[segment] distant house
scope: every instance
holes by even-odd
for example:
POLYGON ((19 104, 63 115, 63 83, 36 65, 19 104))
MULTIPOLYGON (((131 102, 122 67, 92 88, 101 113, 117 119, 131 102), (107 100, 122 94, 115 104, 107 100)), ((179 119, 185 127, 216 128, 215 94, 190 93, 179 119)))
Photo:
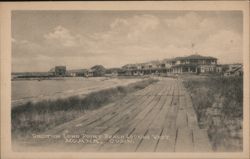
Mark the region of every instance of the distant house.
POLYGON ((217 65, 216 68, 216 73, 222 73, 223 71, 223 66, 221 65, 217 65))
POLYGON ((229 64, 228 66, 229 70, 234 70, 240 68, 242 68, 242 64, 229 64))
POLYGON ((132 64, 128 64, 123 66, 122 69, 124 71, 124 75, 142 76, 143 75, 159 75, 161 73, 166 73, 168 68, 168 65, 165 63, 161 61, 149 61, 151 62, 142 63, 132 64))
POLYGON ((199 71, 199 73, 214 73, 218 71, 216 70, 218 70, 216 65, 201 65, 199 66, 197 71, 199 71))
POLYGON ((94 71, 90 69, 91 70, 87 70, 86 75, 86 77, 93 77, 94 75, 94 71))
POLYGON ((111 69, 106 69, 105 74, 105 76, 110 77, 118 76, 118 75, 121 70, 120 68, 109 68, 111 69))
POLYGON ((228 66, 228 70, 225 71, 224 76, 242 76, 243 74, 243 68, 242 64, 231 64, 229 65, 228 66))
POLYGON ((123 70, 125 75, 157 75, 172 74, 193 73, 197 74, 204 73, 220 73, 222 70, 221 66, 217 64, 217 59, 213 57, 207 56, 203 56, 195 54, 196 55, 192 55, 183 57, 178 57, 170 59, 166 59, 159 61, 159 60, 147 62, 147 63, 132 64, 128 64, 122 67, 123 70))
POLYGON ((193 54, 195 55, 192 55, 184 57, 178 57, 171 59, 167 60, 167 62, 171 67, 171 72, 179 74, 180 73, 198 73, 196 74, 203 73, 214 73, 220 71, 219 67, 217 70, 217 58, 212 57, 208 56, 202 56, 197 54, 193 54))
POLYGON ((144 64, 140 63, 136 63, 138 64, 129 64, 122 66, 122 68, 123 72, 122 70, 123 75, 129 76, 133 75, 131 76, 137 76, 145 74, 143 73, 144 69, 146 69, 144 64))
POLYGON ((76 69, 72 70, 68 70, 67 72, 67 75, 73 77, 83 77, 87 75, 87 69, 76 69))
POLYGON ((66 76, 66 66, 56 66, 49 71, 51 73, 55 76, 66 76))
POLYGON ((127 70, 133 70, 137 69, 137 65, 135 64, 127 64, 123 66, 122 65, 122 69, 127 70))

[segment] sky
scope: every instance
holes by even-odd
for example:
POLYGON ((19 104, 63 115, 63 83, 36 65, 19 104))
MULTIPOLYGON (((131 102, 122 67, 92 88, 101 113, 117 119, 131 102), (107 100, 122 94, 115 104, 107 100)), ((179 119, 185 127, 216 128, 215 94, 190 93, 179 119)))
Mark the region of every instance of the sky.
POLYGON ((212 56, 218 58, 218 62, 222 64, 229 63, 242 63, 243 59, 243 17, 241 11, 139 11, 100 11, 12 11, 11 23, 12 51, 12 72, 20 72, 47 71, 57 65, 66 65, 68 69, 76 69, 89 68, 96 64, 100 64, 107 68, 116 67, 120 67, 129 63, 137 63, 189 55, 195 53, 206 56, 212 56))

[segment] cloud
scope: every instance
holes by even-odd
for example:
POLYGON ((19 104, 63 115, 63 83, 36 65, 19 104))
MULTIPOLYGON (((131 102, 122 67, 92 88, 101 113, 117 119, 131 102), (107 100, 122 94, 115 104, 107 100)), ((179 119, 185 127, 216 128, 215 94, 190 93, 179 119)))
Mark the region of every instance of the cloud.
POLYGON ((156 16, 150 15, 135 15, 135 16, 124 18, 116 18, 110 25, 110 27, 108 31, 94 34, 94 36, 93 36, 96 40, 103 41, 116 42, 116 44, 123 44, 137 42, 144 39, 145 38, 145 34, 148 34, 154 30, 159 26, 160 20, 156 16))
POLYGON ((175 18, 167 18, 163 20, 165 27, 165 31, 161 32, 168 38, 163 39, 164 42, 171 43, 182 46, 187 47, 187 45, 191 45, 191 43, 201 44, 205 42, 210 35, 216 34, 222 30, 231 30, 234 28, 233 27, 230 29, 229 23, 221 17, 215 15, 211 16, 205 16, 196 12, 189 12, 187 13, 179 16, 175 18))
POLYGON ((197 28, 199 27, 199 24, 202 19, 201 18, 198 14, 193 12, 190 12, 184 15, 180 16, 179 16, 176 18, 168 18, 164 20, 165 23, 168 28, 180 29, 184 29, 197 28))
MULTIPOLYGON (((160 22, 158 18, 154 16, 150 15, 142 15, 140 16, 134 16, 133 18, 129 19, 127 19, 127 24, 129 24, 127 37, 131 40, 132 39, 133 41, 133 39, 137 40, 142 37, 144 33, 148 33, 153 31, 153 30, 157 28, 160 22)), ((124 26, 122 25, 118 27, 126 27, 127 25, 124 26)))
POLYGON ((160 23, 158 18, 156 16, 150 15, 146 15, 147 14, 143 15, 136 15, 132 17, 126 18, 122 18, 124 19, 119 18, 115 19, 110 25, 110 28, 115 32, 123 31, 123 30, 131 32, 139 32, 137 31, 143 32, 155 29, 159 24, 160 23))
POLYGON ((13 48, 13 56, 21 58, 27 63, 24 58, 30 57, 35 61, 41 61, 50 63, 49 66, 63 63, 73 67, 82 66, 90 66, 93 64, 103 64, 108 67, 116 67, 128 63, 150 61, 156 59, 162 59, 172 57, 188 55, 192 53, 191 44, 195 42, 195 48, 198 54, 217 57, 221 63, 228 63, 242 61, 242 33, 233 27, 229 24, 234 24, 234 19, 224 18, 222 13, 219 17, 214 14, 203 16, 206 14, 198 14, 198 12, 186 12, 186 14, 182 13, 174 16, 170 16, 163 14, 158 15, 156 14, 130 14, 111 18, 107 21, 101 23, 97 23, 97 19, 93 19, 96 26, 93 26, 93 30, 89 29, 81 32, 82 26, 75 24, 70 24, 71 26, 61 24, 55 25, 56 27, 50 30, 40 33, 41 37, 35 39, 41 39, 40 41, 32 40, 33 38, 28 40, 25 39, 19 40, 14 36, 12 40, 13 48), (78 62, 70 63, 71 59, 78 62), (43 58, 38 56, 43 54, 43 58))
POLYGON ((202 48, 200 53, 206 53, 205 49, 210 50, 213 48, 218 51, 212 51, 223 53, 221 50, 226 49, 224 45, 220 45, 214 46, 219 43, 213 44, 213 41, 223 41, 227 33, 216 34, 221 31, 217 29, 215 23, 217 21, 210 17, 203 18, 198 14, 194 12, 188 12, 187 14, 181 15, 175 18, 160 18, 156 16, 147 14, 130 16, 125 18, 115 18, 109 25, 109 29, 101 32, 81 34, 73 34, 72 31, 60 25, 56 27, 50 32, 44 35, 46 47, 42 49, 45 51, 48 56, 79 56, 109 56, 112 54, 119 56, 125 56, 130 55, 131 57, 147 55, 149 57, 153 58, 158 56, 161 57, 165 56, 166 57, 176 55, 182 56, 192 53, 191 48, 191 43, 195 43, 197 48, 202 48), (157 55, 150 55, 155 54, 157 55))
POLYGON ((242 55, 243 49, 243 44, 242 37, 240 34, 230 30, 221 30, 216 33, 209 36, 203 44, 200 44, 199 49, 198 47, 199 52, 203 52, 209 55, 210 54, 211 54, 219 58, 219 62, 223 63, 227 63, 242 62, 243 60, 243 53, 242 55))
POLYGON ((12 38, 12 55, 16 57, 26 57, 24 58, 38 56, 39 54, 43 54, 42 47, 42 46, 34 42, 26 40, 19 40, 12 38))
POLYGON ((160 24, 160 20, 158 17, 151 15, 144 15, 137 15, 131 16, 124 18, 117 18, 112 21, 109 25, 108 30, 103 31, 90 34, 90 33, 85 35, 80 38, 82 47, 84 47, 84 51, 90 53, 94 56, 108 56, 113 55, 120 56, 125 56, 132 53, 134 57, 137 54, 145 53, 145 50, 152 50, 151 48, 155 47, 155 45, 152 45, 152 40, 151 35, 154 35, 154 33, 158 28, 160 24), (140 48, 141 50, 137 49, 140 48))
POLYGON ((53 32, 49 33, 44 35, 44 38, 49 42, 53 44, 59 44, 60 46, 69 47, 73 47, 78 45, 79 43, 79 38, 80 38, 79 36, 75 36, 71 34, 69 30, 59 25, 59 26, 55 27, 53 32))

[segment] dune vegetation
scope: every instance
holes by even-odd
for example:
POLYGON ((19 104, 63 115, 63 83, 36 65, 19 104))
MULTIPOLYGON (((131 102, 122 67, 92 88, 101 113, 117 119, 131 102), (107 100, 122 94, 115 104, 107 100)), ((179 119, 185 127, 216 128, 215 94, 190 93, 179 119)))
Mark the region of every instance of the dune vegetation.
POLYGON ((191 95, 194 108, 197 114, 199 125, 202 129, 203 128, 207 129, 208 134, 214 150, 217 151, 242 151, 243 146, 242 142, 242 137, 243 105, 243 77, 208 77, 206 78, 184 78, 184 84, 187 89, 191 95))

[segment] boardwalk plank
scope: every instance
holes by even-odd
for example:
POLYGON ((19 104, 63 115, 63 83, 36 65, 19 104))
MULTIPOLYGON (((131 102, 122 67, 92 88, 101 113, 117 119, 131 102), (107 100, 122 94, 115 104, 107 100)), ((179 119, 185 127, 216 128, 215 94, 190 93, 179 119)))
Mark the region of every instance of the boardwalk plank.
POLYGON ((105 131, 101 133, 99 132, 95 133, 94 129, 92 132, 88 132, 88 134, 93 134, 100 135, 100 134, 103 136, 99 141, 103 143, 93 144, 87 144, 82 146, 81 151, 88 152, 95 152, 99 151, 100 147, 109 140, 109 138, 105 136, 111 136, 116 133, 119 129, 120 128, 110 128, 105 131))
POLYGON ((79 131, 85 130, 93 128, 97 126, 103 126, 106 122, 111 120, 117 116, 121 117, 118 115, 122 113, 124 114, 124 112, 127 113, 132 110, 128 109, 129 108, 134 109, 136 108, 131 106, 133 105, 137 106, 136 105, 141 103, 145 101, 143 100, 147 100, 147 98, 143 98, 143 99, 139 101, 133 102, 130 103, 125 105, 121 105, 116 108, 114 108, 108 112, 102 112, 104 113, 99 115, 101 116, 96 116, 91 118, 91 120, 87 120, 86 122, 82 122, 80 127, 74 129, 74 131, 78 132, 79 131))
MULTIPOLYGON (((110 127, 111 128, 113 127, 120 128, 118 129, 119 131, 121 126, 125 126, 123 125, 125 124, 130 120, 134 120, 132 119, 134 116, 139 111, 135 111, 128 115, 129 114, 124 113, 120 113, 120 115, 113 119, 109 122, 105 124, 106 127, 110 127)), ((146 104, 150 102, 151 100, 152 102, 153 97, 149 97, 151 98, 146 98, 146 100, 141 104, 146 104)), ((103 134, 116 135, 114 134, 118 131, 114 131, 114 133, 113 134, 109 132, 109 129, 108 129, 105 131, 101 133, 103 134)), ((100 149, 101 146, 105 144, 105 143, 101 145, 90 146, 93 150, 95 146, 97 148, 95 149, 100 149)), ((81 148, 84 150, 85 148, 86 147, 81 148)), ((107 140, 104 141, 107 142, 107 140)))
POLYGON ((179 109, 177 114, 176 125, 177 128, 184 128, 188 126, 187 124, 187 120, 186 111, 182 109, 179 109))
POLYGON ((194 151, 197 152, 210 152, 212 151, 212 147, 209 141, 208 136, 206 130, 199 129, 195 129, 193 130, 194 146, 194 151))
POLYGON ((173 152, 175 151, 175 147, 176 133, 176 129, 177 128, 173 127, 169 129, 168 128, 164 128, 162 134, 160 135, 164 138, 160 140, 158 140, 158 144, 156 150, 156 152, 173 152))
POLYGON ((178 152, 192 152, 193 150, 192 132, 189 128, 186 127, 184 128, 178 128, 177 131, 177 135, 176 142, 175 151, 178 152))
MULTIPOLYGON (((133 131, 135 127, 143 118, 140 121, 140 117, 142 117, 142 114, 141 116, 137 115, 135 118, 127 123, 124 123, 124 125, 120 125, 124 127, 122 128, 121 128, 117 134, 118 135, 128 135, 133 131)), ((151 101, 146 105, 144 106, 145 110, 144 108, 140 113, 145 115, 152 110, 154 105, 158 102, 159 98, 158 96, 154 96, 154 92, 155 94, 156 92, 155 90, 151 92, 153 96, 150 97, 153 97, 151 101)), ((119 147, 126 144, 123 144, 119 145, 107 143, 102 146, 101 151, 117 151, 119 148, 121 152, 123 149, 119 147)))
MULTIPOLYGON (((102 117, 103 113, 104 114, 110 113, 108 112, 117 108, 113 108, 115 107, 121 107, 121 105, 128 105, 128 103, 133 102, 135 100, 137 100, 137 97, 132 94, 130 95, 128 95, 122 99, 117 102, 112 103, 105 106, 96 110, 91 111, 87 113, 83 116, 75 120, 59 126, 58 127, 51 130, 47 131, 47 133, 54 134, 58 134, 64 130, 69 125, 76 125, 73 123, 86 122, 87 120, 91 120, 91 123, 93 120, 93 117, 102 117)), ((146 94, 150 93, 153 87, 151 85, 145 88, 146 89, 139 90, 142 94, 146 94)), ((94 120, 98 120, 96 119, 94 119, 94 120)))
POLYGON ((163 128, 162 136, 168 136, 168 140, 159 140, 158 143, 156 150, 158 152, 173 152, 175 148, 176 129, 176 118, 179 107, 179 98, 178 93, 176 97, 174 94, 175 94, 177 88, 176 85, 172 85, 171 89, 170 98, 171 96, 169 103, 170 101, 170 105, 166 116, 165 119, 164 130, 163 128))
POLYGON ((150 128, 145 135, 150 137, 148 138, 142 139, 136 151, 141 152, 154 152, 155 150, 159 139, 157 137, 161 135, 162 129, 160 128, 150 128))
MULTIPOLYGON (((152 108, 153 108, 140 123, 136 126, 134 132, 133 130, 132 135, 139 136, 145 136, 146 132, 147 134, 147 129, 151 123, 152 121, 156 116, 155 116, 158 111, 160 107, 160 104, 157 104, 159 103, 163 100, 159 98, 159 102, 158 100, 156 103, 152 104, 152 108)), ((121 151, 132 152, 136 151, 137 146, 140 144, 141 140, 141 138, 135 138, 134 140, 134 144, 124 144, 119 147, 120 152, 121 151)))
MULTIPOLYGON (((141 121, 140 128, 142 128, 141 124, 145 125, 144 126, 144 129, 146 129, 145 123, 148 124, 148 122, 144 121, 145 116, 149 116, 148 113, 152 113, 151 111, 155 109, 154 105, 158 105, 157 104, 159 101, 160 97, 158 96, 156 96, 155 99, 157 99, 153 102, 155 103, 151 102, 149 106, 148 106, 139 113, 136 117, 136 118, 129 122, 131 123, 127 124, 129 125, 130 129, 125 129, 124 128, 125 132, 120 131, 119 134, 126 134, 129 130, 130 132, 134 130, 130 128, 135 127, 136 129, 136 125, 138 125, 141 121), (143 119, 143 123, 142 121, 143 119)), ((134 138, 135 143, 131 145, 129 144, 124 144, 120 145, 114 149, 118 149, 120 151, 135 151, 136 147, 140 141, 141 140, 135 139, 134 138)), ((156 91, 152 92, 151 95, 155 96, 159 91, 157 92, 161 87, 158 83, 158 85, 155 85, 155 87, 156 91)), ((136 131, 131 134, 134 135, 141 135, 139 136, 145 135, 145 131, 147 130, 140 130, 144 132, 142 133, 138 133, 138 127, 136 131)), ((110 145, 106 144, 108 145, 104 145, 103 149, 105 149, 114 150, 111 148, 115 146, 110 144, 108 144, 110 145)), ((163 88, 160 92, 164 91, 163 88)))
POLYGON ((167 96, 162 96, 165 98, 162 106, 160 110, 159 110, 160 112, 153 121, 151 125, 149 127, 146 135, 147 135, 151 136, 150 140, 146 139, 142 141, 137 151, 146 152, 151 152, 155 151, 159 140, 159 138, 157 139, 151 137, 153 137, 160 136, 162 132, 164 125, 165 120, 168 110, 170 103, 170 98, 167 96))
MULTIPOLYGON (((118 135, 130 135, 134 130, 137 124, 138 125, 141 121, 139 120, 135 120, 134 118, 133 122, 129 122, 124 125, 123 126, 119 131, 117 134, 118 135)), ((126 151, 121 147, 124 147, 125 144, 118 145, 114 144, 107 143, 102 146, 101 151, 126 151)), ((150 111, 151 110, 146 108, 151 108, 152 110, 152 108, 156 103, 157 101, 158 103, 159 97, 155 96, 153 96, 153 98, 151 102, 150 102, 148 106, 147 105, 143 112, 145 112, 145 116, 146 114, 146 113, 150 111)), ((136 118, 138 117, 137 115, 136 118)))

